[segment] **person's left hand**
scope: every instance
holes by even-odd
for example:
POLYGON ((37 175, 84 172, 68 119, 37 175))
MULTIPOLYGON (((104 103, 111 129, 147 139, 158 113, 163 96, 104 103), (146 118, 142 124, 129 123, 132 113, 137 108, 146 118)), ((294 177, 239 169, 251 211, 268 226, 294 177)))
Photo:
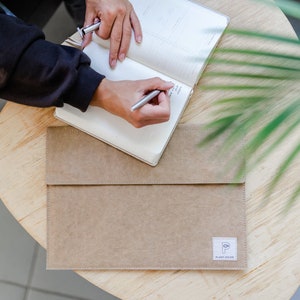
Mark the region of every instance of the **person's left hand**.
MULTIPOLYGON (((93 24, 99 18, 101 21, 100 29, 95 32, 100 38, 106 39, 110 38, 110 50, 109 63, 111 67, 115 67, 117 63, 117 60, 123 61, 125 59, 131 40, 132 30, 133 30, 136 42, 139 43, 142 41, 142 29, 138 18, 131 3, 127 0, 86 0, 86 10, 84 27, 93 24)), ((83 49, 91 40, 92 36, 91 34, 87 34, 84 39, 82 45, 83 49)))

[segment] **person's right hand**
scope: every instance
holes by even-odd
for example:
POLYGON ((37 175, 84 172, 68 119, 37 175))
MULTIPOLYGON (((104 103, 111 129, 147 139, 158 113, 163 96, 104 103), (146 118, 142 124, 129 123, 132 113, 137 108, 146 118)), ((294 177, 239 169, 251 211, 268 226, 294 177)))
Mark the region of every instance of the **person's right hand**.
POLYGON ((127 80, 121 81, 111 81, 107 79, 103 79, 93 96, 91 103, 92 106, 99 106, 111 113, 116 115, 124 119, 130 123, 135 127, 139 128, 144 126, 168 121, 170 116, 170 98, 168 94, 169 89, 173 88, 173 83, 164 81, 159 78, 151 78, 151 79, 132 81, 127 80), (162 92, 150 102, 135 111, 131 111, 131 106, 134 104, 151 91, 156 89, 162 92))

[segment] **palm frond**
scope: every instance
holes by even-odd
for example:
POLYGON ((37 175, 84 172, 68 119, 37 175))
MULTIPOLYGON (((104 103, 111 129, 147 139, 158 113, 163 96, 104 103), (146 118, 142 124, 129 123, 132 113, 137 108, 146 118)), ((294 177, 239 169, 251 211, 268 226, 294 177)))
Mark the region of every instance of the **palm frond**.
POLYGON ((288 201, 288 203, 286 204, 284 212, 287 213, 292 206, 300 195, 300 186, 298 186, 294 191, 292 195, 288 201))
POLYGON ((300 153, 300 141, 295 148, 294 148, 281 165, 278 170, 276 175, 272 181, 271 182, 268 192, 268 196, 272 193, 277 184, 289 167, 300 153))
POLYGON ((244 90, 249 90, 268 89, 272 89, 272 86, 268 85, 263 86, 251 85, 228 85, 230 84, 223 85, 219 85, 216 84, 212 85, 202 85, 201 88, 203 90, 239 90, 237 91, 244 90))
MULTIPOLYGON (((264 150, 256 160, 255 163, 257 164, 259 163, 266 158, 269 154, 275 150, 275 148, 284 142, 292 132, 300 126, 300 118, 298 118, 289 126, 278 136, 277 137, 275 141, 264 150)), ((255 166, 253 165, 248 167, 251 169, 255 166)))
POLYGON ((233 77, 239 78, 260 79, 267 80, 265 79, 272 80, 284 80, 288 78, 291 79, 300 79, 300 75, 297 71, 297 73, 274 74, 270 73, 271 74, 254 74, 248 73, 236 72, 208 71, 202 76, 205 77, 230 77, 235 78, 233 77))
MULTIPOLYGON (((298 39, 272 34, 241 29, 232 28, 226 30, 225 34, 236 35, 260 41, 275 41, 279 43, 293 45, 297 50, 292 53, 281 52, 274 49, 269 50, 243 47, 229 48, 228 46, 218 48, 210 60, 210 65, 215 67, 204 73, 204 77, 211 79, 206 84, 202 84, 200 88, 208 92, 218 90, 224 96, 213 104, 214 119, 207 124, 208 134, 198 145, 203 146, 212 141, 221 135, 226 134, 226 140, 221 151, 227 152, 235 149, 234 145, 246 136, 245 143, 245 153, 247 161, 247 170, 249 171, 279 147, 288 137, 291 133, 300 128, 300 88, 298 82, 300 78, 300 53, 300 43, 298 39)), ((290 152, 279 167, 269 186, 268 194, 266 196, 267 200, 285 173, 300 154, 300 142, 290 152)), ((292 16, 300 18, 300 4, 289 0, 274 0, 285 13, 293 12, 292 16)), ((287 204, 289 208, 300 196, 300 182, 287 204)), ((237 170, 237 176, 245 172, 244 165, 237 170)), ((266 3, 274 5, 274 1, 260 0, 266 3)))
MULTIPOLYGON (((284 36, 274 34, 270 34, 261 32, 254 31, 241 29, 236 29, 230 28, 226 30, 226 34, 230 34, 241 35, 248 38, 257 38, 265 40, 277 41, 292 44, 299 45, 300 43, 298 39, 296 39, 284 36)), ((298 8, 299 10, 299 6, 298 4, 298 8)))
MULTIPOLYGON (((274 134, 277 129, 289 118, 294 114, 298 112, 300 112, 299 110, 300 106, 300 101, 296 101, 283 110, 279 112, 280 113, 276 116, 258 132, 254 138, 248 142, 247 151, 250 154, 256 152, 259 148, 271 134, 274 134)), ((276 140, 274 146, 278 145, 278 140, 276 140)))
POLYGON ((267 0, 259 0, 260 2, 273 6, 275 4, 286 14, 295 18, 300 19, 300 17, 299 4, 296 2, 292 0, 277 0, 273 1, 267 0))
POLYGON ((277 58, 287 60, 291 60, 300 61, 300 57, 295 55, 291 55, 284 53, 277 53, 260 50, 250 49, 243 49, 225 48, 217 48, 215 51, 215 53, 224 53, 229 54, 227 53, 234 54, 241 54, 249 56, 249 55, 254 56, 259 56, 277 58))

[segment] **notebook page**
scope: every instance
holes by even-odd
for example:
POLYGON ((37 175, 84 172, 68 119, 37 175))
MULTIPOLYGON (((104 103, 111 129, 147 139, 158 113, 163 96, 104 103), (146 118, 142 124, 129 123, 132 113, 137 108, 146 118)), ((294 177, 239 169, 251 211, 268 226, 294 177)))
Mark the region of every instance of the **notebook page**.
MULTIPOLYGON (((132 0, 131 2, 140 20, 143 32, 143 40, 141 44, 136 44, 133 37, 129 48, 128 57, 129 57, 178 80, 183 82, 188 85, 192 86, 197 83, 209 57, 216 45, 228 23, 228 17, 213 11, 196 3, 186 0, 154 0, 148 1, 132 0)), ((94 34, 94 40, 108 48, 110 43, 102 40, 94 34)))
POLYGON ((148 126, 141 128, 136 128, 123 119, 108 112, 100 108, 90 106, 86 112, 82 112, 71 106, 66 104, 61 108, 56 108, 55 116, 67 123, 109 144, 151 165, 157 164, 183 112, 189 100, 192 91, 191 88, 185 85, 146 67, 134 61, 127 59, 118 65, 115 69, 111 69, 107 63, 102 63, 108 61, 108 50, 93 42, 84 51, 92 58, 92 62, 91 66, 97 71, 106 75, 108 79, 115 80, 148 78, 158 76, 166 80, 172 80, 175 85, 171 92, 171 113, 170 120, 164 123, 148 126))

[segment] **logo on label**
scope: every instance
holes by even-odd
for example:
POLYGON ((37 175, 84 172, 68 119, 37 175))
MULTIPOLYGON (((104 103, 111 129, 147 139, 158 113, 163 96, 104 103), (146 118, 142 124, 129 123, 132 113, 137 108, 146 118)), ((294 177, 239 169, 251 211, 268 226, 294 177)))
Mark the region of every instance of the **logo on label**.
POLYGON ((235 237, 214 237, 212 238, 213 250, 213 260, 236 261, 237 259, 237 238, 235 237))
POLYGON ((228 242, 222 242, 222 253, 225 254, 227 253, 225 252, 230 250, 230 243, 228 242))

